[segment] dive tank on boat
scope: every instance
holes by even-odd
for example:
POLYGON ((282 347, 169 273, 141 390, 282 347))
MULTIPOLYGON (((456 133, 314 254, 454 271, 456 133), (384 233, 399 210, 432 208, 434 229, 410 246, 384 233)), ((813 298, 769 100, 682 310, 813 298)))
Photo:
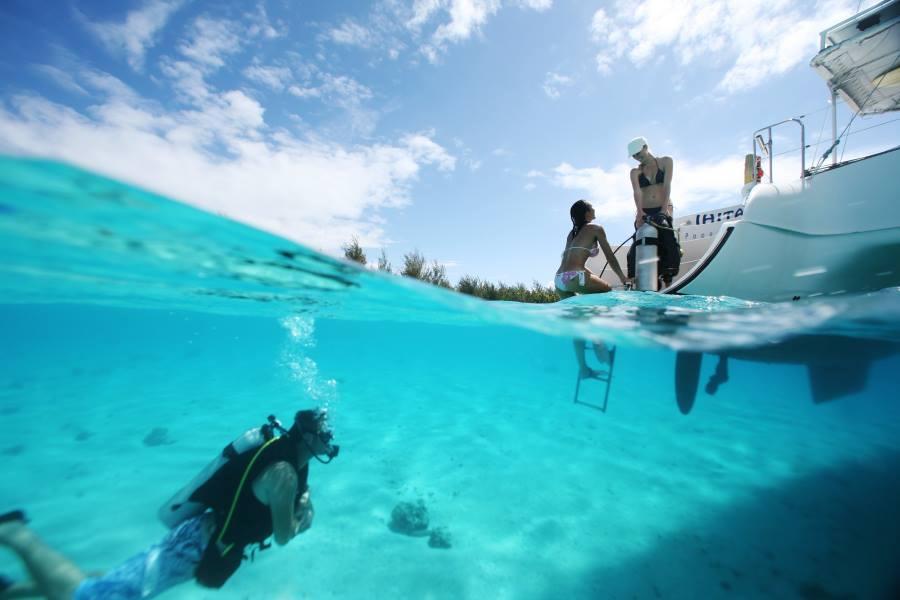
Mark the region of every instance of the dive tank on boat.
POLYGON ((648 222, 645 221, 635 233, 635 289, 641 291, 658 291, 658 234, 656 228, 648 222))

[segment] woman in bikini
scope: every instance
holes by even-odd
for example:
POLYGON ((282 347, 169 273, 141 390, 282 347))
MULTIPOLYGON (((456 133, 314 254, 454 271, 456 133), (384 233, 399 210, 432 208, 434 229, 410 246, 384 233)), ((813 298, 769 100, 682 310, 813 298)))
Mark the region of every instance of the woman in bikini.
MULTIPOLYGON (((650 151, 646 139, 641 136, 632 140, 628 146, 628 154, 640 163, 637 167, 631 170, 630 175, 636 210, 634 225, 637 231, 647 218, 659 227, 659 275, 662 280, 662 287, 668 287, 679 270, 681 253, 671 247, 678 242, 674 237, 672 216, 673 208, 670 198, 671 186, 674 165, 671 157, 665 156, 657 158, 650 151)), ((634 275, 634 245, 629 252, 628 263, 629 274, 634 275)))
POLYGON ((597 256, 601 250, 612 268, 624 285, 630 282, 621 269, 617 259, 609 245, 604 231, 601 226, 591 223, 596 216, 593 207, 584 200, 579 200, 571 206, 570 215, 573 226, 567 237, 561 263, 555 278, 555 286, 561 297, 566 298, 577 294, 610 292, 611 286, 586 267, 586 262, 589 257, 597 256))
MULTIPOLYGON (((567 237, 561 263, 555 278, 555 285, 561 298, 567 298, 579 293, 584 294, 610 292, 611 286, 586 267, 587 258, 598 255, 601 250, 612 268, 623 284, 631 283, 622 271, 617 259, 610 247, 602 227, 591 223, 596 216, 593 207, 584 200, 577 200, 569 210, 573 226, 567 237)), ((583 378, 603 376, 604 372, 589 368, 585 359, 586 340, 575 339, 573 344, 579 368, 579 377, 583 378)), ((594 340, 593 345, 594 351, 599 362, 605 365, 610 365, 610 349, 600 340, 594 340)))
POLYGON ((662 214, 672 218, 672 207, 670 199, 671 186, 673 171, 673 161, 671 157, 666 156, 658 158, 651 154, 646 139, 639 137, 631 141, 628 146, 629 155, 640 163, 637 167, 631 170, 630 175, 636 209, 635 228, 639 228, 643 222, 645 216, 652 216, 662 214))

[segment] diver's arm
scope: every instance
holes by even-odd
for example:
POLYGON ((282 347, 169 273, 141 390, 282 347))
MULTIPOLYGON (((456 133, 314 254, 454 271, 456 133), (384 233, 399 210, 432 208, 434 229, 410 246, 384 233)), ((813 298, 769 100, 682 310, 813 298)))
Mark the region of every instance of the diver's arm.
POLYGON ((664 157, 662 160, 665 166, 665 173, 663 185, 663 193, 664 199, 662 205, 662 212, 672 217, 671 203, 670 194, 674 165, 672 157, 664 157))
POLYGON ((296 534, 304 532, 311 526, 314 515, 314 509, 311 502, 309 488, 297 499, 295 510, 295 516, 298 522, 296 534))
POLYGON ((611 268, 620 279, 623 284, 628 284, 628 279, 623 272, 614 253, 609 244, 604 229, 598 225, 597 237, 596 238, 611 268))
POLYGON ((295 515, 295 501, 298 489, 298 476, 293 466, 284 461, 279 461, 267 468, 260 476, 259 496, 261 501, 269 506, 272 519, 274 539, 277 544, 285 545, 296 535, 300 524, 295 515))
POLYGON ((640 226, 643 216, 642 193, 639 183, 640 168, 636 169, 632 169, 630 176, 633 191, 633 195, 636 208, 636 215, 634 223, 636 230, 640 226))

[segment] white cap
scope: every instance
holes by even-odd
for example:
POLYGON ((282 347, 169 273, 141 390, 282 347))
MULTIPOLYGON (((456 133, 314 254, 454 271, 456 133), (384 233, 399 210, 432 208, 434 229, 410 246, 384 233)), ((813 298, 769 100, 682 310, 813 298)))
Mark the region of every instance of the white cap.
POLYGON ((646 139, 642 137, 637 137, 629 142, 628 147, 628 156, 632 157, 640 151, 643 147, 648 145, 646 139))

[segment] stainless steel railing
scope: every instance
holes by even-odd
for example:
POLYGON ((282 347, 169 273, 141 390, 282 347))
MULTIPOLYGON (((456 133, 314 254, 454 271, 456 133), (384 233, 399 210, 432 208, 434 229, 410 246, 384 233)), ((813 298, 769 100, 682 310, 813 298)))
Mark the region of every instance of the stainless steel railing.
POLYGON ((805 160, 806 147, 805 138, 805 127, 802 121, 798 118, 792 118, 780 122, 765 126, 754 132, 752 140, 753 147, 754 165, 756 164, 757 155, 757 147, 761 147, 768 158, 768 179, 769 183, 773 183, 773 162, 774 154, 773 149, 772 130, 779 126, 793 122, 800 126, 800 138, 801 164, 800 175, 801 185, 805 187, 805 173, 806 175, 805 160), (762 137, 762 133, 766 133, 767 138, 762 137))

